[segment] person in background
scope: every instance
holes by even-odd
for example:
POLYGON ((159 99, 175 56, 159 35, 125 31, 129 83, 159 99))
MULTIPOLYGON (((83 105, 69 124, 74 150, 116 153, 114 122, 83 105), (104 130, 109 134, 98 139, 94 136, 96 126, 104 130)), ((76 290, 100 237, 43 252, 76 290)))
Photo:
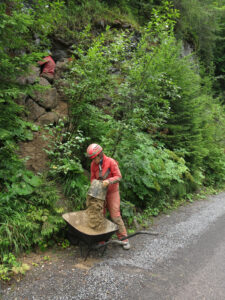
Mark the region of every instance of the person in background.
MULTIPOLYGON (((120 203, 119 182, 122 177, 117 161, 112 158, 108 157, 104 154, 102 150, 103 150, 101 146, 97 144, 91 144, 87 149, 87 156, 92 159, 91 166, 91 183, 95 179, 103 181, 103 186, 108 187, 106 198, 105 208, 107 208, 110 214, 110 216, 113 222, 118 225, 117 237, 120 239, 128 235, 123 221, 121 216, 120 209, 120 203)), ((130 244, 127 239, 122 242, 123 249, 130 250, 130 244)), ((103 213, 105 214, 105 209, 103 213)))
POLYGON ((49 52, 49 56, 44 57, 41 61, 38 61, 39 66, 41 66, 41 74, 40 76, 45 78, 46 79, 51 83, 53 82, 55 69, 55 62, 51 56, 50 57, 51 53, 52 52, 48 51, 49 52))

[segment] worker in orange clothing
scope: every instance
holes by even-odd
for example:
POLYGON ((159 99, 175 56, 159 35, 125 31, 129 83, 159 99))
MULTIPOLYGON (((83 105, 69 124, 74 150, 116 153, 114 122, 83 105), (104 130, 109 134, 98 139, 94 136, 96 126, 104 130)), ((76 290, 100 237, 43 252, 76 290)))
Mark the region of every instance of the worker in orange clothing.
MULTIPOLYGON (((119 182, 122 177, 117 161, 112 158, 108 157, 104 154, 102 150, 103 150, 101 146, 97 144, 91 144, 87 149, 87 156, 92 159, 91 168, 91 183, 95 179, 99 180, 103 180, 103 186, 108 188, 106 196, 106 200, 105 207, 109 210, 110 216, 113 222, 118 225, 118 230, 117 234, 119 240, 120 239, 128 235, 123 221, 121 216, 120 209, 120 203, 119 182)), ((131 248, 128 239, 127 239, 122 242, 123 248, 127 250, 131 248)))
MULTIPOLYGON (((52 83, 54 78, 55 66, 56 64, 52 57, 50 55, 45 57, 40 61, 38 61, 38 63, 41 67, 42 65, 42 71, 40 76, 45 78, 51 83, 52 83)), ((49 54, 51 54, 50 51, 49 54)))

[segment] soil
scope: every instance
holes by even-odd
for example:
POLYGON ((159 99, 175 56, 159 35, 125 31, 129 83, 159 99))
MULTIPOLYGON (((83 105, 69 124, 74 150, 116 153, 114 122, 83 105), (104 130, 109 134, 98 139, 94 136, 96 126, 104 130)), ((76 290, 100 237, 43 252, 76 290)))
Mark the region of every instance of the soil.
POLYGON ((30 170, 34 171, 35 172, 42 172, 46 170, 47 168, 46 164, 47 160, 47 155, 43 149, 47 147, 48 143, 48 142, 43 139, 42 134, 41 132, 35 132, 33 136, 33 140, 31 141, 20 143, 20 157, 23 158, 27 158, 26 163, 26 167, 30 170))
POLYGON ((101 261, 101 260, 96 258, 88 257, 85 261, 83 258, 79 258, 78 261, 78 263, 74 265, 77 268, 83 270, 90 270, 93 266, 101 261))
POLYGON ((103 227, 100 229, 92 228, 88 226, 88 217, 87 210, 83 210, 83 211, 68 213, 64 214, 63 217, 66 221, 68 223, 73 227, 80 231, 80 232, 84 233, 88 235, 98 235, 104 233, 115 231, 117 227, 114 223, 104 218, 104 227, 103 227))
POLYGON ((88 226, 93 229, 97 231, 105 231, 106 225, 106 220, 103 214, 104 205, 104 201, 103 200, 88 196, 87 197, 87 208, 86 212, 88 217, 88 226))

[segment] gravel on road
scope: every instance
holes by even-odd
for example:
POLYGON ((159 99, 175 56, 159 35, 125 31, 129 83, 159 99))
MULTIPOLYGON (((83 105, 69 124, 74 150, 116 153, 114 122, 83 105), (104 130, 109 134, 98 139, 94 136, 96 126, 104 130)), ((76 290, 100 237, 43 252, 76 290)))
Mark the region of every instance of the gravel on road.
MULTIPOLYGON (((85 265, 81 258, 78 247, 72 247, 68 250, 61 251, 57 258, 52 263, 40 265, 32 269, 21 281, 3 289, 1 293, 3 300, 38 299, 53 300, 82 299, 80 300, 95 299, 137 299, 137 293, 145 288, 146 278, 152 278, 152 284, 157 276, 156 270, 160 268, 169 269, 174 259, 179 251, 192 245, 198 241, 199 237, 203 235, 213 223, 225 214, 225 193, 221 193, 204 200, 200 200, 183 206, 167 215, 162 215, 154 219, 154 223, 150 229, 160 232, 158 236, 140 235, 130 238, 131 248, 129 251, 122 250, 121 246, 112 244, 107 249, 103 257, 99 257, 98 253, 93 252, 85 265)), ((163 275, 159 280, 163 283, 163 275)))

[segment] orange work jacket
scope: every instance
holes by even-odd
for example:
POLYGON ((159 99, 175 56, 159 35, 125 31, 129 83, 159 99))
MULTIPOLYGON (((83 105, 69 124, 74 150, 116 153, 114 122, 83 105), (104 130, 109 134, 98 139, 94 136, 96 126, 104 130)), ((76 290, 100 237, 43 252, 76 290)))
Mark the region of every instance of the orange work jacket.
POLYGON ((107 194, 113 192, 118 191, 119 189, 119 181, 120 181, 122 177, 117 161, 103 154, 103 160, 101 165, 97 164, 93 161, 92 160, 91 167, 91 183, 93 179, 102 180, 109 180, 110 184, 109 182, 108 190, 107 194))
POLYGON ((38 62, 38 63, 40 66, 44 65, 43 68, 42 73, 49 73, 54 75, 55 67, 56 64, 55 63, 51 56, 46 56, 48 57, 43 58, 43 60, 38 62))

